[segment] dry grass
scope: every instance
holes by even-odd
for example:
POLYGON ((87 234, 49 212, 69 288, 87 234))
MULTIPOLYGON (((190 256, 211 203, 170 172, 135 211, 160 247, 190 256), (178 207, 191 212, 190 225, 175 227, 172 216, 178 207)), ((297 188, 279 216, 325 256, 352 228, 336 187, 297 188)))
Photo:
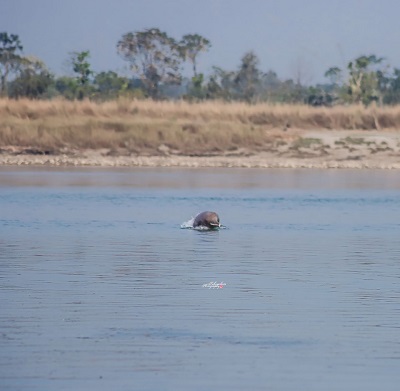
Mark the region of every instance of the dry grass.
POLYGON ((31 147, 53 151, 58 151, 62 149, 107 148, 114 150, 124 149, 134 153, 149 153, 157 151, 161 144, 184 154, 204 154, 246 148, 253 150, 262 150, 278 139, 290 138, 293 129, 318 130, 350 130, 354 129, 367 130, 387 130, 400 129, 400 106, 379 108, 374 106, 367 108, 360 106, 320 108, 298 105, 282 105, 211 102, 197 103, 179 102, 165 102, 121 100, 103 103, 56 100, 48 101, 13 100, 1 99, 0 104, 0 147, 10 146, 31 147))

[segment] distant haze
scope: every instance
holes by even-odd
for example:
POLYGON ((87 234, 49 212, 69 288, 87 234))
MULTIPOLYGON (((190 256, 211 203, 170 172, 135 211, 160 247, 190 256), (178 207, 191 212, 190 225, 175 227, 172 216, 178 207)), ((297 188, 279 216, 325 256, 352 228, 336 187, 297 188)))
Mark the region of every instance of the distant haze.
MULTIPOLYGON (((305 84, 324 82, 324 72, 331 66, 344 67, 351 59, 364 54, 374 54, 386 58, 388 64, 400 68, 399 33, 400 0, 308 0, 304 1, 294 0, 146 0, 70 0, 66 1, 48 0, 0 0, 0 31, 18 34, 24 47, 24 54, 37 56, 57 75, 70 73, 67 63, 70 51, 90 50, 91 64, 96 72, 111 70, 128 75, 127 64, 116 54, 116 44, 124 33, 154 27, 166 32, 177 40, 185 34, 200 34, 211 41, 212 47, 208 53, 203 53, 199 58, 198 70, 208 75, 212 70, 212 66, 219 66, 226 70, 237 69, 241 58, 247 51, 253 50, 260 59, 260 69, 264 71, 274 70, 281 79, 298 78, 305 84)), ((185 73, 190 76, 189 70, 185 73)))

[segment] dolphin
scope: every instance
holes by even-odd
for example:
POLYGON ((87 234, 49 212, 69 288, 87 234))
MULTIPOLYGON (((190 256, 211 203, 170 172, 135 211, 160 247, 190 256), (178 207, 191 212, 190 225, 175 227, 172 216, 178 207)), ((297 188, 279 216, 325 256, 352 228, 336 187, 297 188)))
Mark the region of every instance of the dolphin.
POLYGON ((193 228, 202 226, 206 227, 210 229, 220 228, 221 226, 219 217, 217 213, 209 211, 204 211, 196 216, 193 223, 193 228))

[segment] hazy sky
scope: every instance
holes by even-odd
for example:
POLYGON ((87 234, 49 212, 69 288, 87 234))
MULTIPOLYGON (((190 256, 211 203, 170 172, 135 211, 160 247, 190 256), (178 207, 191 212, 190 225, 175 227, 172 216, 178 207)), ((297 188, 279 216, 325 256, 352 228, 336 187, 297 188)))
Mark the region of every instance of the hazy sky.
POLYGON ((304 82, 324 81, 323 74, 330 66, 344 67, 348 61, 362 54, 374 54, 385 57, 390 65, 400 68, 400 0, 208 0, 6 0, 0 0, 0 31, 18 34, 24 47, 24 55, 36 55, 45 62, 50 69, 58 75, 68 73, 67 60, 71 51, 91 50, 91 64, 96 72, 110 70, 127 73, 127 64, 116 54, 116 43, 124 33, 157 27, 177 39, 188 33, 197 33, 209 39, 212 44, 211 50, 199 58, 198 71, 210 74, 213 65, 232 70, 239 66, 241 57, 249 50, 253 50, 260 58, 260 67, 263 71, 275 70, 280 78, 295 78, 299 71, 304 82))

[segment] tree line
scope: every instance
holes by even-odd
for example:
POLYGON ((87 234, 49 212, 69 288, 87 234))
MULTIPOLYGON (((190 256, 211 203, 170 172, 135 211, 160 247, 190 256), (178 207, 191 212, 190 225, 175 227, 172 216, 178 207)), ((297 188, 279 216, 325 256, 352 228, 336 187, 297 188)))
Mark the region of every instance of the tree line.
POLYGON ((214 66, 209 76, 197 72, 198 57, 209 51, 212 42, 198 34, 188 34, 177 40, 157 28, 125 33, 116 44, 116 53, 128 64, 131 73, 130 77, 122 76, 113 71, 93 72, 90 60, 90 50, 70 53, 70 63, 73 76, 56 77, 40 59, 23 55, 23 46, 17 34, 0 33, 0 96, 14 98, 27 97, 33 99, 50 99, 56 97, 63 97, 67 99, 82 99, 109 100, 121 97, 163 99, 185 99, 193 101, 212 99, 229 101, 291 103, 304 103, 312 105, 359 104, 369 105, 373 102, 380 104, 400 104, 400 69, 389 67, 384 58, 373 55, 363 55, 349 62, 344 69, 334 66, 325 71, 326 84, 304 85, 301 80, 281 80, 275 71, 264 72, 260 69, 258 56, 251 51, 244 54, 236 70, 227 70, 214 66), (191 66, 191 77, 183 77, 183 68, 185 64, 191 66))

